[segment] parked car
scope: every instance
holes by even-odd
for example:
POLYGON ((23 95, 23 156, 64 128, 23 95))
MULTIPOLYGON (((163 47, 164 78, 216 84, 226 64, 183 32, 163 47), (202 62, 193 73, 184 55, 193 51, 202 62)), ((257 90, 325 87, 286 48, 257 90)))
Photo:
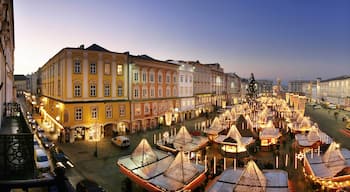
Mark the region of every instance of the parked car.
POLYGON ((111 142, 117 146, 122 147, 129 147, 130 145, 130 139, 128 137, 124 136, 115 136, 117 137, 113 137, 111 140, 111 142))
POLYGON ((38 140, 34 137, 33 142, 34 149, 41 148, 38 140))
POLYGON ((76 192, 105 192, 105 189, 104 189, 96 182, 92 180, 86 179, 83 180, 77 183, 76 188, 76 192))
POLYGON ((54 146, 54 144, 50 139, 45 136, 43 136, 42 138, 41 136, 41 141, 44 147, 47 149, 54 146))
POLYGON ((61 166, 65 168, 73 168, 74 166, 70 160, 64 153, 63 151, 56 146, 54 146, 50 148, 50 152, 53 162, 56 166, 61 166))
POLYGON ((315 105, 314 104, 313 109, 321 109, 322 108, 321 105, 315 105))
POLYGON ((48 157, 44 149, 40 148, 38 148, 34 150, 34 156, 37 169, 41 171, 46 172, 50 170, 50 165, 48 157))
POLYGON ((329 104, 328 107, 330 109, 336 109, 337 108, 335 104, 329 104))

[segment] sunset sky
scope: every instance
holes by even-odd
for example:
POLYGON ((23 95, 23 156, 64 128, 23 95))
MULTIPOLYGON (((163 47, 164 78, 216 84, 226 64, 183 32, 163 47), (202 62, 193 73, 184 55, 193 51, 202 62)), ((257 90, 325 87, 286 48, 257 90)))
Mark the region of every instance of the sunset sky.
POLYGON ((62 0, 58 1, 40 0, 33 1, 23 0, 14 0, 15 33, 15 74, 29 74, 36 71, 60 50, 65 47, 77 47, 83 43, 86 47, 95 43, 111 51, 120 52, 129 51, 133 55, 145 54, 160 60, 198 60, 203 63, 220 63, 226 72, 235 72, 242 77, 248 77, 252 71, 257 79, 273 79, 280 78, 285 81, 297 79, 314 79, 318 77, 325 79, 337 76, 350 74, 350 0, 221 0, 217 1, 195 0, 129 0, 125 1, 113 0, 62 0))

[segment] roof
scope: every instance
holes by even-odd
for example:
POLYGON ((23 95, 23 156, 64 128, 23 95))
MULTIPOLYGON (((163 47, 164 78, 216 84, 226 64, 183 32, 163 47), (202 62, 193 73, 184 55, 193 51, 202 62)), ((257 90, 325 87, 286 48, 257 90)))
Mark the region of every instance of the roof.
POLYGON ((272 170, 260 170, 254 161, 249 161, 247 165, 244 169, 242 168, 238 168, 235 170, 231 168, 225 170, 219 177, 211 187, 207 191, 211 192, 222 191, 234 191, 238 192, 245 191, 243 192, 250 191, 281 192, 288 192, 288 174, 286 171, 274 169, 272 170))
POLYGON ((324 80, 319 81, 321 82, 325 82, 339 80, 349 79, 350 77, 350 75, 342 75, 344 76, 340 76, 328 79, 324 80))
POLYGON ((87 48, 85 50, 97 51, 108 52, 112 52, 96 44, 93 44, 91 45, 87 48))
POLYGON ((14 75, 14 80, 17 81, 27 80, 28 78, 24 75, 14 75))
POLYGON ((321 156, 315 155, 312 158, 310 153, 306 153, 306 163, 311 167, 312 173, 314 176, 319 177, 325 179, 334 179, 335 176, 344 169, 348 167, 350 167, 350 152, 349 150, 344 148, 340 149, 336 144, 337 143, 332 143, 327 150, 325 154, 321 156))

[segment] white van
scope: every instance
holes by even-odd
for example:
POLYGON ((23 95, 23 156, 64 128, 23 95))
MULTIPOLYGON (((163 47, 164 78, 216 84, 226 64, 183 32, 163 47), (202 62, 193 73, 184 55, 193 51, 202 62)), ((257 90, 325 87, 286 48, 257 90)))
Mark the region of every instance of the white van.
POLYGON ((50 165, 48 157, 44 149, 40 148, 36 148, 34 152, 34 156, 37 169, 44 172, 50 171, 50 165))
POLYGON ((130 145, 130 141, 128 137, 124 136, 116 136, 118 137, 113 137, 111 140, 112 143, 120 147, 129 147, 130 145))

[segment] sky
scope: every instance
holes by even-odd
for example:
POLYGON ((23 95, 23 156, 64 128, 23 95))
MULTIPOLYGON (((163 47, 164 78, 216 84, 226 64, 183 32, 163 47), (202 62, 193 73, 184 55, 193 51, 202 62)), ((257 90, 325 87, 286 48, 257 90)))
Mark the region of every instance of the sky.
POLYGON ((248 78, 252 72, 256 79, 275 79, 279 78, 283 81, 296 80, 312 80, 319 77, 325 79, 345 75, 350 75, 350 0, 344 0, 195 0, 178 0, 174 1, 166 0, 62 0, 58 1, 50 0, 38 0, 34 1, 22 0, 14 0, 15 40, 15 74, 29 74, 36 71, 64 47, 78 47, 83 44, 87 47, 94 43, 114 52, 129 52, 134 55, 146 54, 156 59, 163 60, 171 59, 176 60, 198 60, 202 63, 220 63, 225 72, 234 72, 244 78, 248 78))

